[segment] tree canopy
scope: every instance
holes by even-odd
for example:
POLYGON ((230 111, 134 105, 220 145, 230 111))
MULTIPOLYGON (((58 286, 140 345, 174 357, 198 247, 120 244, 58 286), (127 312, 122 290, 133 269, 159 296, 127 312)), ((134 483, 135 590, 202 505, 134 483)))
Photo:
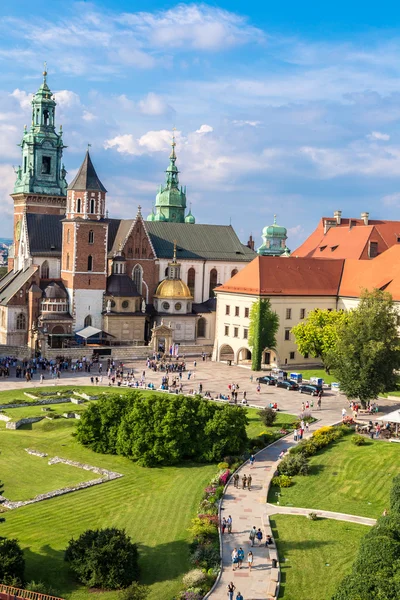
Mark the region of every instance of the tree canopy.
POLYGON ((303 355, 308 354, 321 360, 328 374, 331 366, 332 352, 336 346, 338 338, 338 327, 346 323, 348 314, 343 311, 333 311, 316 309, 309 312, 306 319, 302 322, 295 326, 291 330, 294 335, 298 350, 303 355))
POLYGON ((261 370, 262 354, 265 349, 276 349, 276 335, 279 328, 279 318, 276 312, 271 309, 271 304, 269 299, 260 299, 252 304, 250 312, 249 336, 248 341, 250 348, 252 348, 252 370, 256 371, 261 370))
POLYGON ((85 585, 105 589, 116 589, 128 586, 139 577, 138 556, 137 546, 131 540, 124 531, 112 527, 100 530, 88 530, 81 534, 77 540, 70 540, 64 556, 78 580, 85 585))
POLYGON ((169 465, 188 459, 200 462, 218 462, 223 456, 239 454, 244 450, 247 440, 246 427, 247 421, 246 412, 242 407, 227 405, 220 405, 198 397, 173 396, 156 394, 146 395, 134 390, 121 398, 118 394, 109 396, 90 405, 82 415, 77 427, 77 440, 97 452, 123 455, 144 466, 169 465))
POLYGON ((399 368, 400 360, 400 341, 397 329, 398 315, 391 296, 386 292, 374 289, 372 292, 364 291, 358 306, 347 314, 347 318, 338 329, 338 337, 336 345, 330 356, 332 368, 340 383, 341 390, 350 398, 359 398, 363 404, 372 399, 376 398, 378 394, 394 388, 396 380, 394 370, 399 368))

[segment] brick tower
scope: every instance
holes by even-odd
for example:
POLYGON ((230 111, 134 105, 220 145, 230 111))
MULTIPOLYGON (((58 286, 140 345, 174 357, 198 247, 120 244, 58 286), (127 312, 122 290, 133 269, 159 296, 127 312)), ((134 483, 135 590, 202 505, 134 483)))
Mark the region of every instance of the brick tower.
POLYGON ((61 278, 68 292, 70 305, 70 310, 74 320, 73 330, 79 330, 89 325, 102 329, 103 296, 106 288, 107 270, 107 253, 108 221, 105 217, 106 190, 97 175, 87 150, 85 158, 75 178, 67 189, 67 200, 66 217, 63 221, 63 229, 61 271, 61 278))

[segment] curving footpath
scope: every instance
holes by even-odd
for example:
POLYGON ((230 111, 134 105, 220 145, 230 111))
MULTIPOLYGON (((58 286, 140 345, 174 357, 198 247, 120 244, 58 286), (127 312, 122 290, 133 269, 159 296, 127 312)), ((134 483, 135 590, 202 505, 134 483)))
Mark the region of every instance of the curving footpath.
MULTIPOLYGON (((276 571, 272 569, 272 559, 277 557, 275 545, 269 548, 265 547, 265 531, 269 531, 269 516, 278 513, 306 515, 313 511, 322 517, 349 521, 371 526, 375 524, 375 520, 366 518, 327 511, 282 506, 266 503, 269 485, 277 466, 279 454, 295 445, 292 434, 278 441, 258 452, 253 469, 246 462, 238 471, 240 488, 235 489, 231 480, 221 503, 221 518, 231 516, 233 525, 231 534, 225 533, 222 537, 222 572, 214 587, 206 598, 210 600, 227 600, 227 586, 232 580, 236 587, 234 598, 240 590, 245 600, 267 600, 274 597, 277 576, 276 571), (253 568, 250 574, 247 565, 247 554, 250 548, 249 533, 253 525, 263 531, 264 539, 261 546, 256 542, 252 549, 254 556, 253 568), (232 570, 231 553, 234 548, 242 547, 245 553, 245 560, 241 569, 232 570), (244 474, 252 476, 252 490, 241 489, 241 479, 244 474)), ((313 414, 320 419, 310 427, 309 436, 317 429, 325 425, 333 425, 339 421, 338 414, 341 408, 339 406, 334 410, 317 411, 313 414)))

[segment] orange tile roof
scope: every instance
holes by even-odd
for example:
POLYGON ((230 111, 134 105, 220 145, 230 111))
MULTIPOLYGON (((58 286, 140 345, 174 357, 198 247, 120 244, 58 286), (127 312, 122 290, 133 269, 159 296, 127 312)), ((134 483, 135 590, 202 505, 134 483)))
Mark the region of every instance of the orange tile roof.
POLYGON ((369 259, 368 251, 369 241, 376 241, 378 245, 378 254, 385 252, 388 248, 397 243, 400 236, 400 221, 392 221, 370 220, 366 226, 362 219, 354 219, 342 218, 340 225, 333 225, 324 235, 324 221, 334 221, 333 217, 323 217, 314 232, 292 254, 293 256, 304 257, 346 259, 350 258, 369 259))
POLYGON ((371 261, 355 260, 346 260, 345 263, 339 292, 340 296, 349 297, 358 297, 363 289, 371 290, 375 288, 380 289, 384 289, 390 293, 395 301, 400 301, 400 244, 392 247, 371 261))
POLYGON ((290 295, 313 296, 336 296, 338 293, 344 261, 343 260, 321 259, 317 261, 312 258, 298 258, 292 257, 286 258, 278 257, 258 256, 225 284, 217 288, 215 292, 230 292, 254 295, 279 296, 290 295))

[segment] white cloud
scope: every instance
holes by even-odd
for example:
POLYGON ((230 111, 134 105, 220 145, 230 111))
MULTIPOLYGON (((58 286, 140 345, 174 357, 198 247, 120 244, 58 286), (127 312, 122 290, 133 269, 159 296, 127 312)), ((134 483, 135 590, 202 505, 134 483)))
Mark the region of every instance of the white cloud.
POLYGON ((386 141, 390 140, 390 135, 388 134, 383 133, 376 131, 374 131, 367 135, 367 137, 368 139, 373 140, 386 141))
POLYGON ((97 119, 97 117, 92 113, 90 111, 84 110, 82 115, 82 119, 89 122, 97 119))
POLYGON ((164 99, 160 96, 152 92, 149 92, 146 97, 139 101, 138 105, 140 112, 146 115, 162 115, 168 112, 170 108, 164 99))
POLYGON ((31 107, 32 95, 24 91, 17 88, 9 95, 14 98, 18 101, 18 102, 21 108, 26 109, 31 107))
POLYGON ((260 125, 261 121, 240 120, 233 120, 233 124, 237 126, 243 126, 248 125, 252 127, 256 127, 260 125))
POLYGON ((213 127, 209 125, 205 124, 204 124, 200 126, 200 127, 197 131, 196 129, 196 133, 200 134, 204 134, 209 133, 213 131, 213 127))
POLYGON ((80 99, 79 95, 72 91, 68 90, 61 90, 54 93, 55 99, 58 106, 64 108, 68 108, 80 105, 80 99))
MULTIPOLYGON (((155 152, 165 151, 170 147, 171 141, 171 132, 167 130, 160 130, 158 131, 149 131, 137 139, 131 134, 120 135, 108 140, 104 144, 104 148, 107 149, 115 148, 119 153, 140 156, 140 155, 155 152)), ((175 137, 179 137, 180 132, 175 132, 175 137)))
POLYGON ((11 165, 9 164, 0 164, 0 200, 2 208, 2 215, 13 215, 13 201, 9 194, 12 193, 15 184, 16 176, 11 165))

